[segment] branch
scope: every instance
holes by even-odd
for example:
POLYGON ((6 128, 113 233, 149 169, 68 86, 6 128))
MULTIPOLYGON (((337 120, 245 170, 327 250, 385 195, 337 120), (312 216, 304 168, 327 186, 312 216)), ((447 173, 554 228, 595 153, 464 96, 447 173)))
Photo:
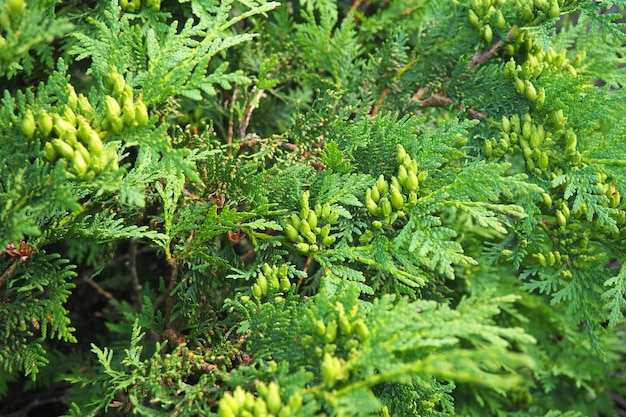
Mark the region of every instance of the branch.
POLYGON ((129 244, 129 262, 128 264, 130 272, 132 285, 133 289, 133 303, 138 311, 143 311, 144 305, 141 296, 142 287, 139 281, 137 270, 136 260, 137 254, 137 238, 131 238, 129 244))
MULTIPOLYGON (((472 58, 469 68, 472 69, 475 67, 484 63, 492 57, 495 53, 506 45, 506 42, 501 39, 493 45, 487 52, 483 53, 479 50, 477 50, 472 58)), ((512 28, 507 34, 508 39, 511 40, 512 38, 512 28)))
POLYGON ((165 313, 165 317, 166 327, 171 330, 172 326, 171 320, 173 311, 174 299, 175 298, 172 294, 175 288, 177 283, 178 267, 175 259, 171 259, 170 262, 171 270, 171 274, 168 287, 165 295, 166 299, 165 313))
POLYGON ((234 129, 234 106, 236 101, 237 93, 237 86, 233 86, 233 92, 231 96, 231 100, 229 106, 230 115, 228 123, 227 138, 227 144, 231 145, 233 141, 234 129))
POLYGON ((261 98, 265 96, 263 89, 257 90, 257 86, 253 86, 252 90, 253 96, 249 101, 249 103, 244 112, 244 114, 240 122, 238 134, 238 138, 241 139, 245 137, 247 128, 249 124, 250 118, 252 113, 256 108, 261 98))
POLYGON ((449 106, 455 103, 451 98, 446 96, 441 93, 437 93, 425 99, 420 101, 420 107, 423 108, 430 107, 449 106))

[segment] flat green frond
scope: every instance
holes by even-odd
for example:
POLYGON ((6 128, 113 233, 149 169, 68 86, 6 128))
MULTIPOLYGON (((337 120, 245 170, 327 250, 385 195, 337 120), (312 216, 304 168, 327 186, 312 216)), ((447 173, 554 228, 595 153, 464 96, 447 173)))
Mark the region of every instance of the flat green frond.
POLYGON ((617 274, 607 279, 603 284, 607 289, 602 293, 602 297, 606 300, 605 308, 609 311, 609 323, 613 326, 617 325, 623 317, 622 311, 626 308, 626 302, 625 298, 626 290, 626 265, 622 264, 617 274))
POLYGON ((2 279, 2 299, 12 299, 12 302, 0 311, 0 316, 4 324, 0 333, 0 356, 3 370, 12 373, 19 370, 35 378, 40 368, 48 363, 42 342, 47 339, 57 338, 67 342, 75 342, 74 329, 70 325, 69 312, 65 306, 75 285, 72 281, 76 274, 72 265, 57 254, 47 254, 43 251, 32 255, 28 260, 16 264, 11 275, 2 279))
POLYGON ((334 173, 342 174, 346 174, 352 171, 353 167, 350 162, 350 161, 343 152, 338 149, 338 145, 335 141, 331 141, 326 144, 323 150, 321 156, 321 161, 326 165, 326 169, 334 173))
POLYGON ((394 248, 393 252, 397 258, 403 251, 408 251, 414 259, 411 264, 419 265, 428 271, 436 272, 450 279, 454 279, 455 274, 453 265, 459 266, 476 264, 475 260, 468 256, 464 255, 462 246, 455 240, 456 234, 454 230, 441 226, 441 222, 437 217, 425 215, 421 216, 413 215, 397 236, 392 242, 394 248))
POLYGON ((116 217, 114 213, 99 212, 99 213, 86 215, 69 227, 67 231, 69 237, 93 240, 100 243, 116 241, 116 240, 133 238, 150 240, 162 246, 166 240, 166 236, 156 231, 147 229, 148 227, 139 227, 135 225, 124 225, 124 220, 116 217))
POLYGON ((55 39, 65 36, 74 28, 67 18, 55 16, 53 10, 55 6, 47 2, 41 1, 37 2, 29 2, 28 6, 20 13, 18 17, 9 19, 5 12, 1 30, 2 42, 0 49, 0 76, 5 77, 9 80, 23 72, 31 76, 35 70, 40 71, 42 66, 48 69, 53 69, 55 64, 52 44, 55 39))
POLYGON ((317 180, 312 185, 316 192, 319 202, 333 204, 338 203, 349 206, 362 207, 361 197, 364 193, 366 188, 371 185, 371 176, 363 174, 324 174, 319 176, 317 180))
POLYGON ((624 25, 623 23, 616 23, 622 18, 621 14, 615 13, 610 10, 613 5, 616 5, 623 9, 624 6, 623 1, 608 1, 610 2, 594 3, 590 3, 582 2, 579 7, 582 15, 589 21, 590 30, 597 31, 607 39, 623 41, 625 36, 621 29, 623 29, 624 25))
POLYGON ((616 210, 608 206, 609 200, 606 195, 606 191, 601 187, 599 179, 599 173, 597 169, 593 167, 586 167, 555 178, 552 182, 553 187, 564 186, 564 198, 572 201, 572 209, 573 213, 583 216, 589 221, 597 219, 599 226, 608 228, 609 230, 617 232, 618 228, 614 217, 616 210))

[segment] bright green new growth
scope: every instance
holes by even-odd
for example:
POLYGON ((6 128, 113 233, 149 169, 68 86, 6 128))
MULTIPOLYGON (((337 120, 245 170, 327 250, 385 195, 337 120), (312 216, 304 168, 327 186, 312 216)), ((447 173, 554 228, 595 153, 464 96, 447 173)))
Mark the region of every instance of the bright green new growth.
POLYGON ((67 415, 230 416, 584 416, 617 414, 613 400, 626 394, 616 370, 624 368, 623 311, 626 306, 625 203, 624 73, 620 51, 624 41, 620 20, 626 3, 577 0, 485 0, 347 3, 323 1, 105 1, 68 8, 41 0, 8 0, 0 6, 0 75, 4 89, 0 114, 0 397, 7 398, 9 383, 23 390, 63 388, 67 415))

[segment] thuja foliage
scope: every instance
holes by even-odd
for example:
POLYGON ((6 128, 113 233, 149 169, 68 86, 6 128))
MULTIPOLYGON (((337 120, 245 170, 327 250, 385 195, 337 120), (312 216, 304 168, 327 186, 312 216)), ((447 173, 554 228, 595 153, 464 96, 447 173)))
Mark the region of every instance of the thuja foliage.
POLYGON ((202 0, 56 2, 49 0, 6 0, 0 7, 0 77, 4 91, 0 108, 0 373, 0 414, 52 413, 74 416, 134 414, 150 416, 613 416, 626 390, 623 380, 626 276, 625 239, 626 148, 622 1, 599 2, 583 0, 322 1, 202 0))

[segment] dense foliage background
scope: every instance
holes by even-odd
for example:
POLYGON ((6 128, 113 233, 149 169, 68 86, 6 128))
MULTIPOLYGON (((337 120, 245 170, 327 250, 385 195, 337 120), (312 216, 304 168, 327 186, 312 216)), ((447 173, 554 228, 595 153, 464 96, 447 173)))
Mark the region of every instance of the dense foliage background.
POLYGON ((0 150, 0 415, 291 416, 626 416, 624 321, 625 266, 626 111, 622 1, 558 0, 371 0, 367 1, 147 0, 96 1, 6 0, 0 7, 0 150))

